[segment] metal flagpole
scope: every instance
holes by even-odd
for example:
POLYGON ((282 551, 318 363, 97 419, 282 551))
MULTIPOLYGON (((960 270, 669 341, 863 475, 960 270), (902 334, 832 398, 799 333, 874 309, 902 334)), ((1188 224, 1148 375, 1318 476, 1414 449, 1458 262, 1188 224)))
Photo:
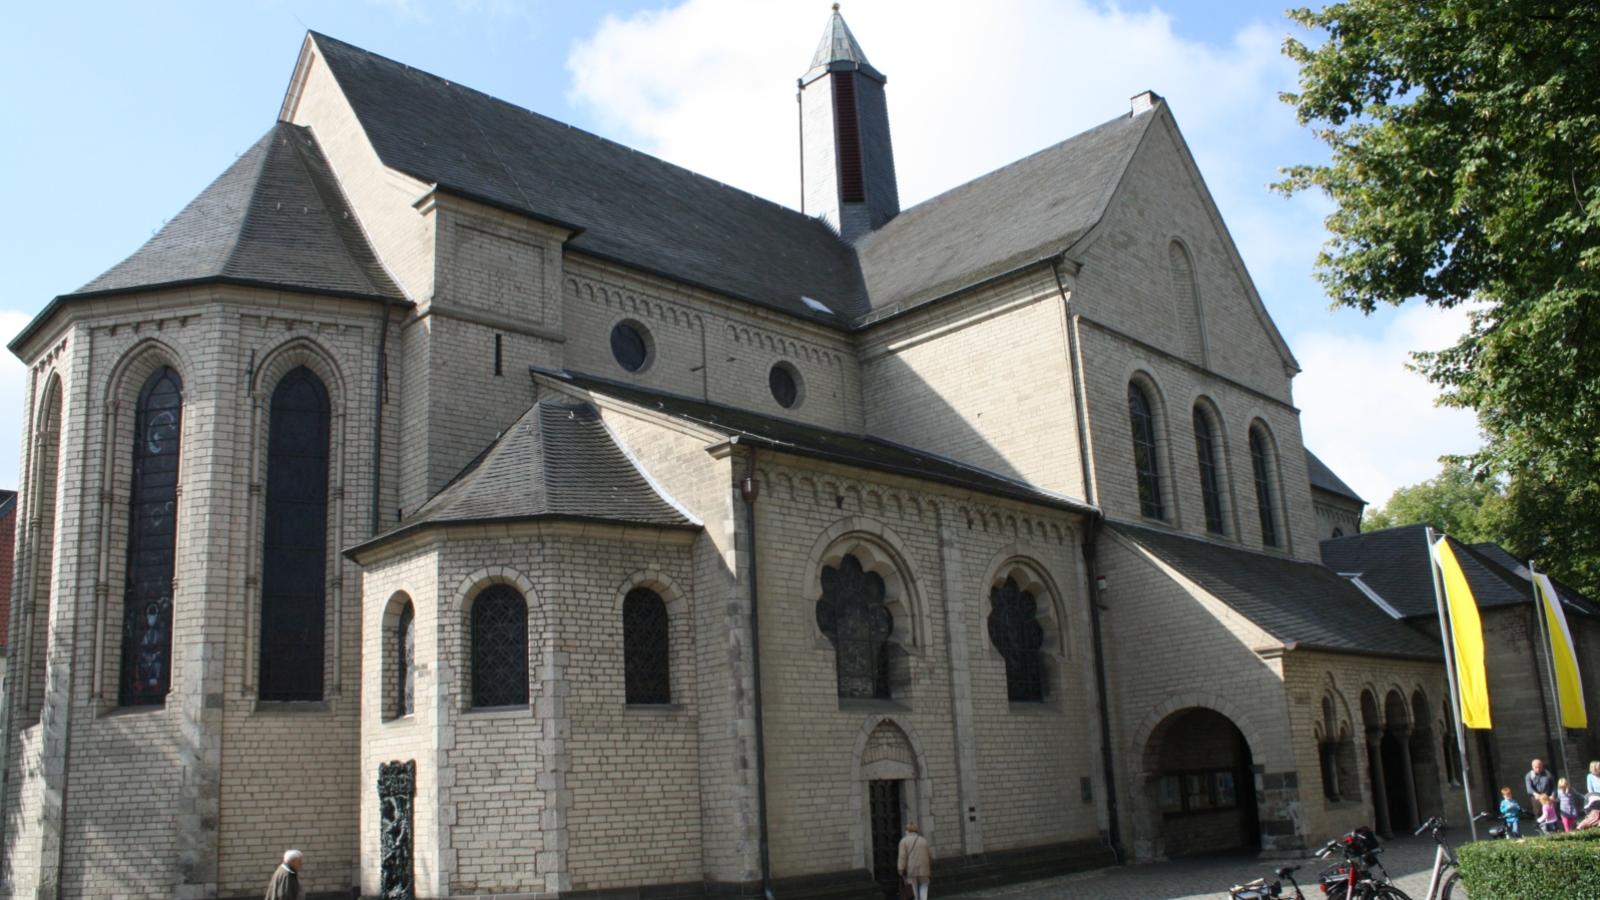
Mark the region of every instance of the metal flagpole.
MULTIPOLYGON (((1546 600, 1541 594, 1537 580, 1537 572, 1531 559, 1528 565, 1533 596, 1546 663, 1546 673, 1550 680, 1555 713, 1554 736, 1563 776, 1570 778, 1561 709, 1560 689, 1557 681, 1553 657, 1554 647, 1544 604, 1546 600)), ((1552 596, 1549 601, 1558 603, 1559 599, 1552 596)))
POLYGON ((1461 764, 1462 784, 1469 825, 1473 842, 1478 840, 1471 790, 1471 777, 1460 698, 1457 681, 1455 656, 1451 625, 1438 564, 1434 556, 1435 532, 1431 527, 1425 527, 1429 565, 1434 587, 1448 684, 1454 719, 1457 746, 1461 764))

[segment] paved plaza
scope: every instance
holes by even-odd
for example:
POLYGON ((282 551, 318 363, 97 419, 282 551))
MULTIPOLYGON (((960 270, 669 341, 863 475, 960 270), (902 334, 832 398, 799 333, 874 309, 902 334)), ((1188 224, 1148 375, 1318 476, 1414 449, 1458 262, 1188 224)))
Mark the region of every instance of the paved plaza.
MULTIPOLYGON (((1230 885, 1270 874, 1277 866, 1302 865, 1296 875, 1307 898, 1325 897, 1316 887, 1315 876, 1326 864, 1319 860, 1256 860, 1253 855, 1224 855, 1103 869, 1051 879, 961 894, 964 899, 989 898, 1011 900, 1151 900, 1192 900, 1225 898, 1230 885)), ((1408 837, 1385 843, 1381 859, 1400 888, 1417 900, 1425 896, 1434 856, 1434 844, 1430 838, 1408 837)), ((1451 900, 1466 896, 1458 887, 1451 900)), ((1286 896, 1294 896, 1285 882, 1286 896)))

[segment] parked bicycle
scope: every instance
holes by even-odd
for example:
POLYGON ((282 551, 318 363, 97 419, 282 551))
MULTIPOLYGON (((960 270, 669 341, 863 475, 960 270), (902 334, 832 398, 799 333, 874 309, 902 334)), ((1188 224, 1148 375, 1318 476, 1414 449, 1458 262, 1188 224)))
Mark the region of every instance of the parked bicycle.
POLYGON ((1229 895, 1234 900, 1271 900, 1276 897, 1285 900, 1305 900, 1305 896, 1293 877, 1293 873, 1298 870, 1299 866, 1287 866, 1276 869, 1274 873, 1276 880, 1270 882, 1262 878, 1230 888, 1229 895), (1293 889, 1293 896, 1283 894, 1281 881, 1287 879, 1293 889))
MULTIPOLYGON (((1453 850, 1443 839, 1448 828, 1442 817, 1432 817, 1414 832, 1419 836, 1425 832, 1429 833, 1437 845, 1434 863, 1427 892, 1421 900, 1450 900, 1458 880, 1459 862, 1453 850)), ((1494 812, 1484 811, 1473 818, 1476 823, 1498 818, 1494 812)), ((1491 838, 1502 837, 1503 828, 1492 827, 1488 830, 1491 838)))

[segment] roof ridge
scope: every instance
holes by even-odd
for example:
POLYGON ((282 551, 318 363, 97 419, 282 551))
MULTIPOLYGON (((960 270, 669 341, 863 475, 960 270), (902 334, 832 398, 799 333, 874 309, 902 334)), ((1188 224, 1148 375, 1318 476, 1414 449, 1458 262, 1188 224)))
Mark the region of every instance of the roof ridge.
MULTIPOLYGON (((822 219, 748 190, 728 183, 618 141, 579 127, 465 84, 408 64, 314 30, 307 30, 310 35, 341 45, 359 53, 435 80, 451 87, 480 96, 494 103, 502 105, 628 152, 646 157, 700 180, 730 191, 739 193, 791 215, 827 228, 827 223, 822 219)), ((504 163, 497 158, 496 162, 504 169, 504 163)))
POLYGON ((313 189, 322 200, 335 234, 358 271, 374 293, 407 296, 404 288, 375 249, 370 236, 360 218, 354 214, 354 207, 310 127, 290 123, 280 123, 303 142, 293 146, 296 157, 313 189), (308 155, 313 153, 320 158, 322 166, 314 165, 308 155), (388 283, 380 283, 373 274, 382 276, 388 283), (333 216, 335 203, 338 207, 339 216, 333 216), (324 171, 332 177, 323 177, 324 171), (359 240, 359 246, 352 245, 359 240))

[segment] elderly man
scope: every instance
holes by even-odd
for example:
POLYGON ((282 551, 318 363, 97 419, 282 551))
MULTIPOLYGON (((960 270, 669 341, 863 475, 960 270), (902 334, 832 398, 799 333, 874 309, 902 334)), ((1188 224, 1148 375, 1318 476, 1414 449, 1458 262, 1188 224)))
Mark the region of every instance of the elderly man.
POLYGON ((280 865, 273 873, 265 894, 265 900, 302 900, 304 894, 298 880, 298 875, 303 863, 303 853, 297 849, 290 849, 285 852, 280 865))
POLYGON ((1545 768, 1542 760, 1536 758, 1531 761, 1531 769, 1525 776, 1525 789, 1530 801, 1531 807, 1536 810, 1541 807, 1535 798, 1537 795, 1555 796, 1556 778, 1549 772, 1545 768))

